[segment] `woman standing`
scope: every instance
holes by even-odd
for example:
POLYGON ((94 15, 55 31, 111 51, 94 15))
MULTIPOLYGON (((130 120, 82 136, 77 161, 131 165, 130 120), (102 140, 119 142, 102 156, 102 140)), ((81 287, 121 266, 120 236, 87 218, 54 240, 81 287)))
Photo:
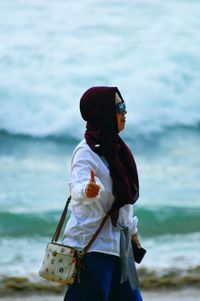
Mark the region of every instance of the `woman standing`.
POLYGON ((130 150, 120 137, 119 134, 125 127, 127 113, 125 103, 117 87, 92 87, 84 93, 80 101, 80 109, 82 117, 87 123, 86 127, 85 138, 74 150, 71 163, 70 190, 72 196, 71 209, 71 215, 66 227, 63 239, 63 244, 83 249, 97 230, 107 212, 109 212, 109 218, 95 241, 84 258, 84 268, 80 274, 80 282, 77 278, 74 284, 68 288, 64 301, 142 301, 138 285, 138 280, 131 248, 131 236, 140 245, 137 235, 137 217, 133 217, 133 205, 139 197, 139 186, 136 165, 130 150))

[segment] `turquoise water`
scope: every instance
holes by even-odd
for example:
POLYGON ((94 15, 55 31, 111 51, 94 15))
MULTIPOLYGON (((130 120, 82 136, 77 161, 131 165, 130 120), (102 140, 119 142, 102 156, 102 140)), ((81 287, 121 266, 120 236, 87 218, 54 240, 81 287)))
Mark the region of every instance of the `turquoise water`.
POLYGON ((177 268, 185 269, 199 264, 200 236, 200 159, 199 155, 200 139, 200 56, 199 52, 200 38, 198 30, 200 23, 200 3, 196 1, 129 1, 79 1, 27 1, 1 0, 0 5, 0 178, 0 246, 6 256, 0 258, 1 270, 13 275, 30 274, 36 273, 41 263, 46 242, 50 239, 64 204, 68 189, 69 166, 72 150, 82 138, 84 131, 84 124, 80 117, 78 106, 81 94, 89 87, 95 85, 113 85, 118 86, 127 102, 127 126, 122 136, 132 149, 137 162, 141 189, 140 198, 135 207, 136 214, 139 219, 139 230, 144 246, 148 251, 142 266, 159 270, 177 268))

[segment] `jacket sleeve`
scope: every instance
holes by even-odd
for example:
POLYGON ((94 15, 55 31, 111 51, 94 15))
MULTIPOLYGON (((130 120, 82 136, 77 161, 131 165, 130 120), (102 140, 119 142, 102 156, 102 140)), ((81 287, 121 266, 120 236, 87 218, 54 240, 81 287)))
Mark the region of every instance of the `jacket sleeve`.
POLYGON ((72 157, 71 168, 71 172, 69 182, 69 186, 71 194, 72 197, 74 201, 82 202, 84 204, 89 204, 98 200, 102 191, 104 191, 104 187, 100 180, 96 175, 98 174, 98 166, 96 162, 96 157, 97 155, 91 150, 87 148, 81 147, 74 152, 74 153, 72 157), (94 169, 96 183, 100 186, 100 190, 98 195, 94 198, 87 198, 85 194, 85 190, 90 178, 91 170, 94 169))
POLYGON ((137 227, 138 223, 138 219, 136 215, 135 217, 134 214, 133 205, 130 206, 130 207, 128 219, 128 223, 127 225, 130 231, 131 235, 136 234, 138 230, 137 227))
POLYGON ((137 216, 134 215, 134 210, 133 205, 129 204, 125 205, 120 209, 119 219, 118 220, 119 225, 128 227, 131 234, 132 235, 137 233, 137 228, 138 220, 137 216))

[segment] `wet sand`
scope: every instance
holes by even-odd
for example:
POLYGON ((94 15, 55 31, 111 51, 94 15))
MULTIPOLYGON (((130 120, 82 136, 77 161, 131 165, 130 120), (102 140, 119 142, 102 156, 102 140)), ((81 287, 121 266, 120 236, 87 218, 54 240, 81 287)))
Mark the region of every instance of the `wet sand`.
MULTIPOLYGON (((196 289, 183 289, 181 290, 172 290, 152 291, 148 292, 146 291, 142 292, 143 300, 146 301, 156 301, 154 300, 163 301, 199 301, 200 299, 200 290, 196 289)), ((27 301, 63 301, 64 297, 64 295, 44 294, 34 294, 30 295, 20 294, 21 295, 17 294, 13 297, 14 296, 3 297, 2 299, 0 295, 0 300, 5 301, 22 301, 20 300, 27 301)))

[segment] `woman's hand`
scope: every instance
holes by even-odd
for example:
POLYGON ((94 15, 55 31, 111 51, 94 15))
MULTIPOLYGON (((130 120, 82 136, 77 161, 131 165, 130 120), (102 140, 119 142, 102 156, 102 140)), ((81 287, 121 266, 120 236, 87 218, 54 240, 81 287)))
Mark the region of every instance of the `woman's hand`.
POLYGON ((136 233, 132 235, 132 239, 135 243, 138 248, 141 248, 142 247, 140 241, 139 237, 137 233, 136 233))
POLYGON ((94 170, 91 170, 91 177, 87 185, 85 190, 85 194, 87 198, 94 198, 98 195, 100 188, 100 186, 96 184, 94 170))

